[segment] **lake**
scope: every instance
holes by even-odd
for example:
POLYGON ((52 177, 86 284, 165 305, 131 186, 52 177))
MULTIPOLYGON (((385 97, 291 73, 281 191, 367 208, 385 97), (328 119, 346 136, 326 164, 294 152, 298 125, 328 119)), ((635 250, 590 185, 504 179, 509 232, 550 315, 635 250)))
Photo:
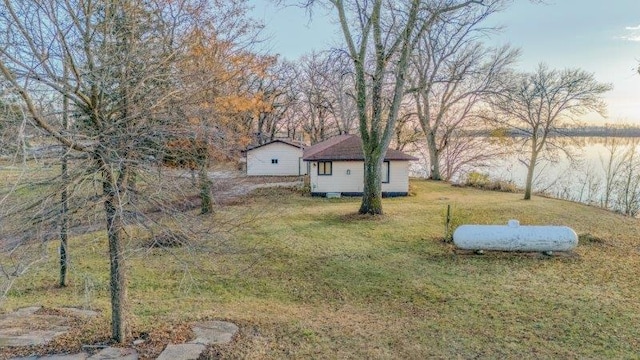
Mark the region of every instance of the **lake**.
MULTIPOLYGON (((554 197, 606 207, 633 215, 637 215, 640 209, 640 138, 606 138, 602 137, 586 138, 575 137, 560 140, 565 143, 558 145, 568 152, 556 149, 545 154, 536 166, 533 187, 535 192, 554 197)), ((480 147, 483 154, 497 153, 502 149, 502 153, 480 162, 464 166, 450 179, 454 183, 464 183, 468 175, 471 171, 487 174, 491 179, 512 182, 520 188, 524 188, 527 170, 522 161, 528 158, 528 154, 517 141, 506 144, 485 140, 480 147)), ((428 154, 418 147, 409 151, 421 159, 412 165, 412 175, 420 177, 428 177, 428 154)))

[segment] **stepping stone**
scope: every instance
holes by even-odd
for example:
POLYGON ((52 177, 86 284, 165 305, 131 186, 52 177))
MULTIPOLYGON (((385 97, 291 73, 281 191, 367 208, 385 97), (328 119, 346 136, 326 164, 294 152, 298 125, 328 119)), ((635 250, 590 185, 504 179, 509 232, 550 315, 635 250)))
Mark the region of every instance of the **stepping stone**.
POLYGON ((10 314, 8 315, 16 317, 21 317, 33 315, 39 310, 43 307, 39 306, 34 306, 32 307, 21 308, 10 314))
POLYGON ((104 349, 88 358, 88 360, 137 360, 138 356, 137 352, 133 349, 127 348, 122 348, 108 347, 104 349))
POLYGON ((80 353, 76 354, 56 355, 54 355, 41 357, 37 360, 85 360, 88 358, 88 354, 84 353, 80 353))
POLYGON ((192 329, 196 336, 196 339, 185 344, 174 345, 168 344, 165 349, 156 360, 197 360, 206 349, 207 345, 229 343, 238 330, 238 327, 233 323, 221 321, 208 321, 195 324, 192 329))
POLYGON ((99 313, 95 311, 77 308, 69 307, 65 307, 60 309, 73 315, 74 315, 82 317, 95 317, 99 315, 99 313))
POLYGON ((49 343, 56 336, 66 333, 70 329, 67 325, 69 316, 46 314, 38 314, 37 312, 43 308, 39 306, 22 308, 8 314, 0 315, 0 348, 8 346, 36 346, 49 343))
POLYGON ((239 328, 234 324, 229 322, 219 321, 209 321, 195 324, 192 329, 196 336, 195 340, 188 342, 192 344, 203 344, 208 345, 229 343, 237 332, 239 328))
POLYGON ((29 330, 25 331, 20 329, 12 329, 12 328, 0 330, 0 347, 11 346, 34 346, 48 344, 53 338, 66 332, 68 328, 57 327, 57 331, 35 330, 29 330))
POLYGON ((86 360, 88 356, 86 353, 81 353, 77 354, 73 354, 55 355, 51 355, 39 357, 35 356, 15 358, 11 358, 10 360, 86 360))
POLYGON ((156 360, 197 360, 207 347, 202 344, 186 343, 188 344, 182 344, 176 345, 168 344, 163 352, 159 356, 156 360))

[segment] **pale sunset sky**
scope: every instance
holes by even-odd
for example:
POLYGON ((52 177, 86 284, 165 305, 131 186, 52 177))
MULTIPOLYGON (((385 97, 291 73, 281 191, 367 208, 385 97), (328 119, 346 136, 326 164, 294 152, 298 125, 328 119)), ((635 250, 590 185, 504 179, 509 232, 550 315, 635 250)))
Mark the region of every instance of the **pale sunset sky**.
MULTIPOLYGON (((604 119, 594 113, 583 120, 599 123, 632 123, 640 125, 640 76, 636 71, 640 57, 640 0, 546 0, 544 4, 534 4, 524 0, 515 0, 508 9, 490 18, 487 25, 504 25, 504 30, 487 41, 492 45, 510 44, 521 49, 522 53, 517 68, 522 71, 533 71, 541 61, 553 68, 580 68, 593 73, 598 81, 613 84, 614 89, 605 96, 608 107, 608 117, 604 119)), ((268 38, 265 45, 270 53, 278 54, 292 61, 313 50, 324 50, 336 46, 342 35, 333 20, 334 14, 330 9, 316 8, 311 17, 302 8, 276 6, 271 0, 254 0, 249 2, 254 6, 251 16, 265 23, 264 36, 268 38)))

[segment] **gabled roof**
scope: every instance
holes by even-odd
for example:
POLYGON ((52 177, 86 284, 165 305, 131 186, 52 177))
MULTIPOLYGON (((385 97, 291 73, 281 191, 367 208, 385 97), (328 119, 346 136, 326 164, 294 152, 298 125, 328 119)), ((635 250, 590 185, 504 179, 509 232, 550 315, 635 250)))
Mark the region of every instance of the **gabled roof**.
POLYGON ((295 141, 287 139, 275 139, 275 140, 268 142, 264 144, 251 147, 244 151, 246 151, 246 152, 265 146, 275 143, 282 143, 299 149, 303 149, 307 147, 306 145, 300 142, 295 141))
MULTIPOLYGON (((363 161, 364 157, 362 149, 362 142, 360 136, 346 134, 337 136, 316 144, 305 149, 303 155, 303 160, 308 161, 329 160, 358 161, 363 161)), ((384 160, 399 160, 410 161, 419 159, 404 153, 398 150, 388 149, 384 160)))

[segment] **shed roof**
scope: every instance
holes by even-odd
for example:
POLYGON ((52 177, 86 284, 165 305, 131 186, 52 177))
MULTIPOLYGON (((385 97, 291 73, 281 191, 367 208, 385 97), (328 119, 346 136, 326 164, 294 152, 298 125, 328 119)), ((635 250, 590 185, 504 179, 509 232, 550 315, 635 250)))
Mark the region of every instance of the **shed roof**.
POLYGON ((251 147, 246 150, 246 152, 259 148, 275 143, 281 143, 295 147, 301 149, 305 149, 307 146, 303 143, 287 139, 276 139, 271 141, 264 144, 251 147))
MULTIPOLYGON (((360 137, 355 135, 346 134, 333 137, 329 139, 304 149, 303 160, 307 161, 330 160, 357 161, 363 161, 364 157, 362 149, 362 141, 360 137)), ((410 161, 419 159, 395 149, 388 149, 386 153, 385 160, 393 160, 410 161)))

